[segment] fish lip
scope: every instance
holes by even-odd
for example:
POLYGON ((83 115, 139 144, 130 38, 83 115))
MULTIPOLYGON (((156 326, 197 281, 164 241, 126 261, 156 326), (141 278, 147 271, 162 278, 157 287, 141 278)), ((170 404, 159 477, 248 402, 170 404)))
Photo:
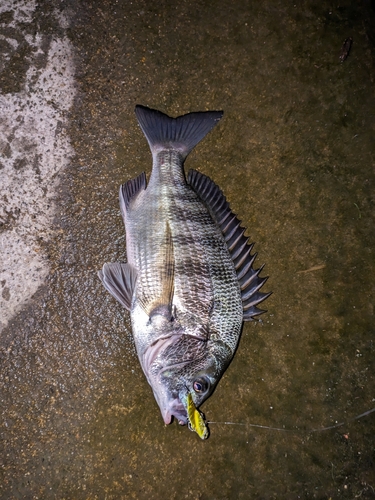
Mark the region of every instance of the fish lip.
POLYGON ((158 398, 156 398, 159 405, 164 422, 167 425, 171 424, 174 417, 180 425, 187 425, 187 413, 185 408, 180 398, 175 398, 172 400, 168 400, 166 406, 160 404, 158 398))
POLYGON ((166 425, 170 424, 175 417, 180 425, 188 425, 189 429, 197 433, 201 439, 207 439, 209 435, 209 431, 205 417, 203 413, 197 409, 193 400, 192 394, 185 386, 185 389, 181 390, 178 398, 174 398, 171 403, 169 399, 167 404, 171 404, 172 408, 162 410, 162 415, 166 425))
POLYGON ((163 413, 162 414, 165 425, 168 425, 172 423, 173 419, 176 419, 180 425, 187 425, 187 415, 183 415, 179 413, 177 414, 168 410, 167 410, 163 413))

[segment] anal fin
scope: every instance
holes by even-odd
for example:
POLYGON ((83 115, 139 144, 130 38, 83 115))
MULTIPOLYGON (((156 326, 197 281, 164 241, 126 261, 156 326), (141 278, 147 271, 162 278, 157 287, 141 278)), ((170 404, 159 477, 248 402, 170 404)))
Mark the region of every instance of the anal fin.
POLYGON ((140 175, 128 181, 120 186, 119 195, 121 213, 124 216, 126 212, 129 208, 131 201, 134 201, 140 192, 146 189, 147 186, 146 175, 143 171, 140 175))

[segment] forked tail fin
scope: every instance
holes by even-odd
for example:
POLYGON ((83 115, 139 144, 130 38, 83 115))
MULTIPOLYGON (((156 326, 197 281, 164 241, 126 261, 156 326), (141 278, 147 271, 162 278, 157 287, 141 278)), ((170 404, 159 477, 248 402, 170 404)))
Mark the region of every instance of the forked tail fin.
POLYGON ((135 112, 139 123, 147 139, 153 155, 161 150, 172 149, 179 151, 184 160, 191 151, 212 129, 216 125, 223 115, 223 111, 194 112, 180 116, 176 118, 172 118, 162 112, 140 105, 136 105, 135 112))

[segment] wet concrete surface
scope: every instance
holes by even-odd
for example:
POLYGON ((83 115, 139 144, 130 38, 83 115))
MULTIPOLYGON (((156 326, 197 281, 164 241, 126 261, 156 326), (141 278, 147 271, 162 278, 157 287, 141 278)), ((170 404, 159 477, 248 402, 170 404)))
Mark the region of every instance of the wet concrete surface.
MULTIPOLYGON (((30 25, 51 39, 63 29, 55 20, 58 12, 70 21, 64 29, 74 50, 76 97, 65 132, 76 155, 59 175, 54 222, 44 247, 49 272, 45 282, 0 333, 1 408, 0 498, 188 498, 211 499, 244 498, 375 498, 374 412, 355 419, 375 406, 374 363, 374 110, 374 43, 371 32, 375 12, 365 2, 304 2, 297 4, 274 1, 152 3, 138 0, 133 2, 39 2, 30 25), (101 286, 95 272, 106 262, 126 259, 125 238, 117 197, 119 184, 151 168, 151 154, 133 113, 136 102, 176 115, 204 109, 224 109, 225 115, 219 126, 189 156, 186 168, 196 168, 215 179, 246 226, 259 254, 257 262, 266 263, 267 289, 273 291, 261 322, 245 324, 237 355, 203 410, 212 423, 210 438, 204 443, 184 426, 165 426, 135 354, 128 315, 101 286), (351 35, 354 45, 345 63, 338 61, 343 41, 351 35), (330 430, 311 432, 345 422, 330 430), (253 423, 282 430, 253 427, 253 423)), ((23 53, 8 71, 4 95, 21 91, 12 74, 30 62, 23 53)))
POLYGON ((50 12, 49 17, 51 24, 44 32, 37 26, 41 16, 44 22, 45 18, 35 1, 18 0, 3 0, 0 5, 0 110, 1 114, 0 131, 0 173, 1 177, 0 192, 0 311, 0 329, 4 328, 9 320, 24 305, 43 283, 49 272, 49 266, 46 242, 50 239, 51 227, 55 211, 55 191, 59 181, 59 174, 68 163, 72 153, 69 137, 65 132, 67 121, 66 113, 72 107, 75 94, 73 52, 72 45, 66 35, 67 19, 55 10, 50 12))

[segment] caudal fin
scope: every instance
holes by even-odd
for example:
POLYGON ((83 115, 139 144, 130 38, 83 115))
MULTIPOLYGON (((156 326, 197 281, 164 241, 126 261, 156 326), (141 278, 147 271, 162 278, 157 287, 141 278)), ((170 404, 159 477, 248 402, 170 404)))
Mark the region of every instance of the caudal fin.
POLYGON ((176 118, 172 118, 162 112, 140 105, 136 105, 135 112, 139 123, 148 141, 151 150, 153 154, 163 149, 173 149, 178 150, 185 159, 191 151, 212 129, 216 125, 223 115, 223 111, 194 112, 180 116, 176 118))

